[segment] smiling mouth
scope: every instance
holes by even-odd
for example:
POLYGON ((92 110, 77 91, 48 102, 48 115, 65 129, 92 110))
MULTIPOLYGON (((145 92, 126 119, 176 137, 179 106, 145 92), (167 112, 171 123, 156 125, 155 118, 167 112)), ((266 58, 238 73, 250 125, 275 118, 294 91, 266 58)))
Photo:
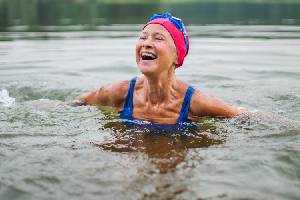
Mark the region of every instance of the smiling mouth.
POLYGON ((141 56, 142 60, 155 60, 157 57, 155 54, 149 53, 142 53, 141 56))

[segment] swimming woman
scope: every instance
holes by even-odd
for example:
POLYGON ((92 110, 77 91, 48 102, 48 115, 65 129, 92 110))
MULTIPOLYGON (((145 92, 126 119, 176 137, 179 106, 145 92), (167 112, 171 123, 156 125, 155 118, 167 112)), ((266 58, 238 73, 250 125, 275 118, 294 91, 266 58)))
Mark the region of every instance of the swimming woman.
POLYGON ((184 25, 181 19, 175 17, 168 13, 154 14, 144 26, 140 34, 140 37, 136 45, 136 62, 139 70, 143 75, 140 77, 136 77, 131 80, 126 80, 104 86, 97 90, 84 94, 77 98, 77 105, 96 105, 111 106, 117 108, 120 112, 121 119, 146 121, 153 124, 180 124, 184 122, 189 122, 196 118, 207 116, 218 117, 231 117, 241 114, 240 110, 216 98, 203 93, 195 89, 185 82, 176 77, 175 72, 176 68, 181 67, 188 53, 189 47, 189 39, 184 25))

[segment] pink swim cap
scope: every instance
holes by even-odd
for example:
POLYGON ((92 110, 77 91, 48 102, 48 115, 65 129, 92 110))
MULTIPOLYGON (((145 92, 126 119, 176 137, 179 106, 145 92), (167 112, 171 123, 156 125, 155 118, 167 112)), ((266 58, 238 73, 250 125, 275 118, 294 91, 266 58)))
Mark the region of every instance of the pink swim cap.
POLYGON ((154 14, 147 23, 146 25, 145 23, 144 29, 147 25, 152 24, 159 24, 163 26, 170 34, 173 40, 176 47, 177 53, 177 63, 176 68, 182 66, 185 57, 188 53, 189 47, 189 39, 185 29, 185 27, 181 19, 174 17, 169 13, 165 13, 161 14, 154 14))

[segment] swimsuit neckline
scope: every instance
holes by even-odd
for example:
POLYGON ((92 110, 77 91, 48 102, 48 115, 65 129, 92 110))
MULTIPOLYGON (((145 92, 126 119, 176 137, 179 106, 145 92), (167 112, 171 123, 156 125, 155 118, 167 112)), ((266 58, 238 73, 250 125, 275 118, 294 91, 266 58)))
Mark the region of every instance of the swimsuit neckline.
POLYGON ((133 100, 134 88, 136 83, 137 77, 133 77, 135 78, 131 79, 127 94, 123 108, 120 112, 120 118, 123 120, 130 121, 142 124, 151 124, 154 126, 168 126, 181 125, 185 123, 189 123, 191 122, 188 118, 189 109, 192 96, 195 90, 192 86, 189 86, 187 90, 186 91, 185 95, 178 118, 176 124, 155 124, 150 121, 135 118, 134 119, 132 115, 133 109, 133 100))

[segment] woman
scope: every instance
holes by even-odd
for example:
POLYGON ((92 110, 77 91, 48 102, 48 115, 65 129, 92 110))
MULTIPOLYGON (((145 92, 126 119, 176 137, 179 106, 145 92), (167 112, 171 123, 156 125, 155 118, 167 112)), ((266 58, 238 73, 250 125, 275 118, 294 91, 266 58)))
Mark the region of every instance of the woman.
POLYGON ((104 86, 99 89, 80 96, 78 99, 78 104, 111 106, 117 108, 120 112, 120 118, 128 120, 138 119, 138 121, 146 121, 152 124, 163 124, 167 125, 174 124, 180 124, 191 121, 196 118, 207 116, 220 117, 230 117, 238 115, 242 112, 234 107, 229 105, 218 99, 205 94, 198 90, 196 90, 185 82, 177 78, 175 74, 175 70, 182 65, 185 57, 188 53, 189 47, 189 39, 185 29, 184 25, 180 19, 174 17, 168 13, 162 14, 154 14, 143 28, 136 46, 136 63, 143 76, 131 80, 127 80, 104 86))

